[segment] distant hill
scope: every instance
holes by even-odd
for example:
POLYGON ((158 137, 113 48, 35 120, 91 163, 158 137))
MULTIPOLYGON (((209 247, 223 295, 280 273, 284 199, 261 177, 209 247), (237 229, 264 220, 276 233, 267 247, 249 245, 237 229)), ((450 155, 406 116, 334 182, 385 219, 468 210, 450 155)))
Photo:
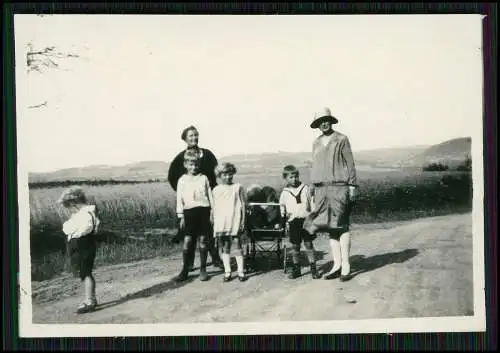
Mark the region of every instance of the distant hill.
MULTIPOLYGON (((354 156, 357 167, 361 170, 391 170, 403 168, 420 168, 426 164, 437 161, 452 166, 463 161, 470 152, 472 140, 468 137, 449 140, 432 146, 414 146, 398 148, 389 148, 360 151, 355 151, 354 156)), ((121 166, 96 165, 79 168, 64 169, 48 173, 29 173, 29 183, 39 183, 72 180, 100 180, 133 181, 166 180, 169 163, 162 161, 145 161, 121 166)), ((279 151, 274 153, 254 154, 242 154, 220 157, 220 162, 230 161, 236 165, 240 174, 249 175, 260 173, 265 173, 275 175, 280 173, 285 164, 295 164, 300 170, 310 166, 311 152, 285 152, 279 151)))
POLYGON ((418 157, 418 164, 440 163, 448 165, 450 167, 454 167, 459 164, 462 163, 467 156, 471 156, 471 137, 464 137, 462 138, 452 139, 430 147, 424 151, 425 152, 418 157))

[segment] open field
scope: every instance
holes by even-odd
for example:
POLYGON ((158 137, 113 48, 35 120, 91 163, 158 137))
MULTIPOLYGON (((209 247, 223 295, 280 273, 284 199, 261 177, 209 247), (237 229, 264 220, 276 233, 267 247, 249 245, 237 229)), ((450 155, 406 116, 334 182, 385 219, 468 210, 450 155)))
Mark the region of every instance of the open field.
MULTIPOLYGON (((97 265, 116 264, 166 255, 177 249, 169 241, 176 231, 174 210, 175 194, 167 183, 144 183, 90 187, 86 188, 89 197, 97 204, 102 222, 102 241, 97 258, 97 265)), ((439 172, 411 173, 400 171, 384 172, 360 172, 359 179, 360 186, 358 198, 352 219, 353 223, 362 224, 386 221, 397 221, 471 211, 472 204, 472 181, 469 173, 449 172, 439 172)), ((55 203, 63 189, 59 188, 30 189, 30 209, 32 276, 34 280, 48 279, 64 270, 64 237, 61 231, 61 223, 67 216, 55 203)), ((265 184, 280 189, 282 181, 278 172, 264 174, 255 174, 250 173, 237 175, 237 181, 247 186, 253 183, 265 184)), ((303 182, 308 182, 306 177, 307 173, 303 173, 303 182)))

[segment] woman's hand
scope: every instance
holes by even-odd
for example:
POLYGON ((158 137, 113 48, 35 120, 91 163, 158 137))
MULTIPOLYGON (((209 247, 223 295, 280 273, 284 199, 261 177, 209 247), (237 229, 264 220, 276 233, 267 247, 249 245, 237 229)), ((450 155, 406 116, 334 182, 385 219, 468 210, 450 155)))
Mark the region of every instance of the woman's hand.
POLYGON ((213 226, 214 223, 214 217, 213 208, 210 212, 210 221, 213 226))
POLYGON ((349 186, 349 198, 351 202, 354 202, 356 200, 357 192, 356 187, 352 186, 349 186))

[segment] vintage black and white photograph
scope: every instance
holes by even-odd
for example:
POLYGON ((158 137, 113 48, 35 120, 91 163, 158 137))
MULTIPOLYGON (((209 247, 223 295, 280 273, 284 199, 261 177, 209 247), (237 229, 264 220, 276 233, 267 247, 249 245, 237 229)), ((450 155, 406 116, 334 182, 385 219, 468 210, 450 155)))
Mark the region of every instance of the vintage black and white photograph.
POLYGON ((424 332, 485 331, 483 176, 483 89, 482 16, 478 15, 277 15, 273 16, 225 15, 14 15, 18 173, 20 278, 20 336, 27 337, 424 332))

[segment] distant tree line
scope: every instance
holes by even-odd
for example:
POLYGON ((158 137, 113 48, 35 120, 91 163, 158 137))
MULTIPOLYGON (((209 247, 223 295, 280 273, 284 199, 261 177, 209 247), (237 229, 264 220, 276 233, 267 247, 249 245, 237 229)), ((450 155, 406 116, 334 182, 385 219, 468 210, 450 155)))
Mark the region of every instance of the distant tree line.
POLYGON ((472 169, 472 160, 470 156, 471 155, 467 155, 464 161, 455 167, 454 168, 450 168, 447 164, 444 164, 440 162, 433 162, 422 167, 423 171, 450 171, 454 170, 455 171, 470 172, 472 169))
POLYGON ((109 185, 132 184, 157 183, 161 182, 165 182, 165 179, 156 178, 155 179, 141 180, 117 180, 113 179, 101 180, 98 179, 94 180, 73 180, 37 182, 29 182, 28 185, 30 189, 48 188, 55 187, 67 187, 75 185, 101 186, 109 185))

